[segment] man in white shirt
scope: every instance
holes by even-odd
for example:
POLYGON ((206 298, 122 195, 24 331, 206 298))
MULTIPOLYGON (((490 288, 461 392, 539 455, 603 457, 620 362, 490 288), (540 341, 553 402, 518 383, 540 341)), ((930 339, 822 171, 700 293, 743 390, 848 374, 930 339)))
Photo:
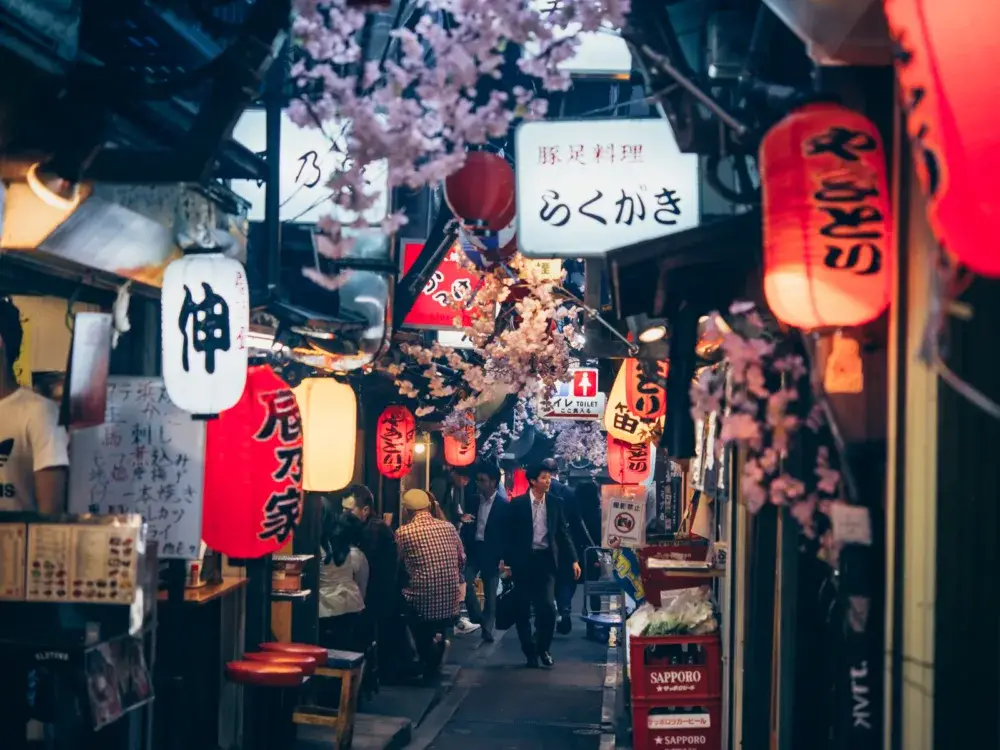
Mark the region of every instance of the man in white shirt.
POLYGON ((496 464, 484 463, 476 468, 476 485, 479 497, 478 507, 470 509, 475 512, 462 515, 461 537, 467 554, 467 562, 465 570, 466 592, 466 605, 471 622, 482 626, 481 632, 483 640, 488 643, 494 640, 493 631, 496 619, 497 590, 503 553, 505 514, 508 507, 507 499, 499 493, 500 472, 496 464), (475 592, 475 580, 477 576, 482 580, 485 606, 481 607, 475 592))
POLYGON ((57 514, 65 511, 68 473, 68 439, 65 429, 58 425, 59 406, 28 388, 20 387, 15 378, 13 367, 20 354, 23 337, 23 331, 18 310, 8 298, 0 298, 0 511, 37 511, 44 514, 57 514))

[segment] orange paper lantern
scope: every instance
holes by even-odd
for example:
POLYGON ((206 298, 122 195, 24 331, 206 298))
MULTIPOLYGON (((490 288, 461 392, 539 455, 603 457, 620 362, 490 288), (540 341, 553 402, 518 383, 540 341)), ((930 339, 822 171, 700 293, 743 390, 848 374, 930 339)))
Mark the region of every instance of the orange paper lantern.
MULTIPOLYGON (((644 373, 639 361, 635 359, 629 359, 625 361, 626 371, 626 394, 628 410, 642 419, 658 419, 666 415, 666 396, 665 389, 647 377, 644 373)), ((669 364, 666 360, 656 363, 658 377, 665 380, 668 374, 669 364)), ((654 366, 651 361, 645 364, 647 370, 654 366)))
POLYGON ((386 408, 380 416, 377 425, 377 463, 379 472, 385 477, 391 479, 399 479, 408 474, 412 468, 416 426, 414 415, 405 406, 393 405, 386 408))
POLYGON ((453 467, 470 466, 476 459, 476 432, 474 424, 467 424, 462 435, 444 435, 444 456, 446 463, 453 467))
POLYGON ((939 242, 960 262, 976 273, 1000 278, 1000 254, 989 239, 995 235, 1000 214, 1000 187, 994 177, 1000 170, 1000 131, 997 127, 997 102, 1000 98, 1000 80, 983 72, 983 62, 992 57, 996 27, 1000 26, 1000 4, 993 0, 970 0, 956 13, 956 6, 939 0, 885 0, 884 6, 890 29, 898 50, 896 65, 918 176, 928 198, 928 220, 939 242))
POLYGON ((770 309, 782 323, 804 329, 859 326, 874 320, 886 310, 891 298, 892 228, 883 143, 875 126, 860 114, 835 104, 813 104, 798 108, 772 128, 762 140, 759 153, 763 203, 764 291, 770 309))
POLYGON ((651 459, 649 443, 631 444, 608 435, 607 454, 609 475, 616 483, 631 485, 643 483, 649 477, 651 459))
POLYGON ((511 497, 517 497, 526 494, 529 490, 530 486, 527 477, 525 469, 521 468, 514 469, 511 497))

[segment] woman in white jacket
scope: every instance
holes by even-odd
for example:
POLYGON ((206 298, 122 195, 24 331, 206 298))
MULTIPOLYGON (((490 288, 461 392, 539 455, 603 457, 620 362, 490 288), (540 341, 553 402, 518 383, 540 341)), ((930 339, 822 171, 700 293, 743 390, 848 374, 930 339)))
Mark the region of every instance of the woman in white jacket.
POLYGON ((319 629, 320 643, 323 647, 364 653, 371 639, 365 616, 365 595, 369 574, 368 562, 359 548, 363 524, 352 514, 326 510, 324 514, 322 545, 323 558, 320 570, 319 597, 319 629))

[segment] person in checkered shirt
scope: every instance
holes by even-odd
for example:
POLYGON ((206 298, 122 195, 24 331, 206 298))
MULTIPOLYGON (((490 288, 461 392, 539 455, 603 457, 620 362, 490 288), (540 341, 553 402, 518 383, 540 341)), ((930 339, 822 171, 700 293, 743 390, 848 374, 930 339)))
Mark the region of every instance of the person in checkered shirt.
POLYGON ((440 668, 444 655, 447 637, 460 611, 460 586, 466 561, 464 549, 456 528, 451 523, 437 519, 431 514, 431 498, 424 490, 412 489, 403 494, 403 525, 396 531, 396 541, 406 578, 402 591, 407 607, 409 623, 425 678, 432 677, 440 668))

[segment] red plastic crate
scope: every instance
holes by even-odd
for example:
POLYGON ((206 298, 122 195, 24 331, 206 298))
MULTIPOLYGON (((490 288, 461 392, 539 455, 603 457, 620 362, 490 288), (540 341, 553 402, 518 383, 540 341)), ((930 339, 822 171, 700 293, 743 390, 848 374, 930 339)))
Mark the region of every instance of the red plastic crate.
POLYGON ((721 697, 721 644, 719 635, 704 636, 630 636, 629 645, 631 694, 634 701, 653 700, 664 704, 672 701, 715 700, 721 697), (676 655, 682 659, 685 645, 688 653, 696 657, 696 664, 670 663, 670 657, 676 655))
POLYGON ((650 558, 684 561, 704 562, 708 556, 710 545, 706 541, 688 541, 646 546, 639 549, 640 573, 644 589, 644 599, 658 608, 661 604, 660 592, 702 586, 711 582, 703 576, 683 576, 674 571, 668 576, 665 570, 650 569, 648 563, 650 558))
POLYGON ((633 750, 721 750, 722 722, 721 701, 702 702, 691 701, 665 706, 656 702, 633 702, 633 750))

